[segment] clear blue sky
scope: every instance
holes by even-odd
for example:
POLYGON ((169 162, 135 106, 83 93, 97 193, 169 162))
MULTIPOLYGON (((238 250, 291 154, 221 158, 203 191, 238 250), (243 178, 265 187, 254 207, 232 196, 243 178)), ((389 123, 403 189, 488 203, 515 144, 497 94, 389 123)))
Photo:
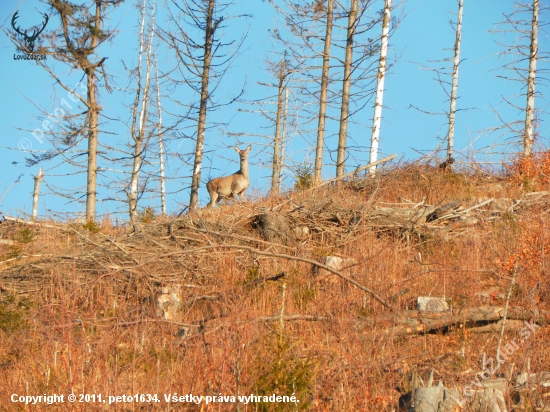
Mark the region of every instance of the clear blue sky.
MULTIPOLYGON (((448 20, 455 20, 457 0, 409 0, 398 4, 395 14, 404 13, 404 19, 390 40, 389 58, 394 64, 387 78, 380 146, 382 156, 394 153, 411 160, 419 156, 418 151, 430 151, 440 143, 436 138, 446 136, 446 117, 426 115, 410 108, 411 104, 427 111, 440 112, 448 109, 448 102, 442 88, 433 80, 433 73, 423 69, 422 65, 435 67, 439 64, 428 62, 451 56, 455 36, 448 20)), ((523 113, 504 104, 502 98, 516 96, 514 101, 523 108, 525 101, 523 85, 497 78, 508 73, 497 69, 505 63, 496 56, 500 50, 497 41, 515 41, 487 32, 503 19, 502 15, 513 10, 514 2, 510 0, 465 0, 458 108, 471 110, 458 112, 454 146, 465 155, 469 148, 477 150, 478 160, 499 160, 484 155, 484 148, 502 139, 501 134, 482 131, 501 124, 490 107, 496 108, 507 121, 520 120, 523 113)), ((5 34, 0 33, 0 44, 2 95, 0 102, 0 119, 2 126, 0 160, 3 168, 0 178, 0 211, 9 214, 31 213, 33 178, 40 166, 26 167, 24 159, 29 154, 19 149, 30 142, 33 150, 47 150, 49 142, 39 143, 26 129, 39 128, 42 120, 37 105, 50 112, 58 106, 54 95, 64 93, 42 68, 31 62, 14 60, 15 47, 5 34)), ((218 95, 222 101, 246 83, 245 99, 253 99, 271 94, 259 82, 269 83, 275 81, 266 69, 266 58, 278 59, 272 50, 282 50, 269 36, 268 29, 282 28, 281 21, 267 1, 241 0, 233 9, 232 14, 252 13, 250 18, 229 20, 226 34, 235 39, 248 30, 248 36, 224 83, 219 88, 218 95)), ((240 141, 226 133, 273 134, 273 130, 259 114, 238 112, 238 104, 210 114, 210 121, 230 124, 209 130, 206 136, 207 157, 203 167, 203 179, 233 172, 239 169, 233 144, 253 144, 251 155, 251 193, 267 193, 271 175, 267 167, 272 155, 264 138, 242 136, 240 141)), ((128 86, 128 75, 123 68, 122 61, 128 66, 136 65, 138 40, 137 31, 138 16, 133 1, 126 1, 112 16, 108 23, 119 31, 111 45, 105 45, 100 54, 109 57, 106 67, 110 75, 116 76, 113 95, 101 92, 104 114, 115 120, 103 125, 110 134, 101 134, 99 140, 118 147, 128 140, 129 105, 133 94, 122 90, 128 86)), ((175 154, 191 152, 193 145, 188 139, 171 143, 167 167, 170 175, 168 205, 168 212, 178 212, 187 201, 190 170, 175 154)), ((353 152, 347 164, 348 170, 367 162, 373 108, 371 102, 355 115, 349 130, 348 144, 365 147, 353 152)), ((4 29, 11 29, 11 18, 15 10, 20 10, 19 24, 24 28, 40 23, 41 16, 35 10, 47 11, 46 6, 37 0, 3 0, 0 6, 0 23, 4 29)), ((85 186, 86 176, 54 161, 43 165, 46 183, 76 192, 85 186)), ((52 195, 44 185, 40 208, 40 216, 54 216, 53 211, 82 212, 85 206, 52 195)), ((99 199, 124 198, 121 187, 110 181, 121 178, 124 165, 102 165, 118 170, 106 173, 99 191, 99 199)), ((286 151, 294 162, 302 162, 309 151, 308 137, 289 129, 290 139, 286 151)), ((49 63, 67 84, 75 85, 82 75, 50 59, 49 63)), ((541 110, 539 130, 542 138, 548 138, 547 101, 538 97, 535 105, 541 110)), ((119 201, 103 201, 98 206, 99 213, 120 213, 125 220, 125 205, 119 201)), ((170 70, 174 60, 169 51, 159 49, 159 66, 162 71, 170 70)), ((196 98, 184 90, 164 91, 163 100, 169 109, 169 94, 183 101, 196 98)), ((336 150, 337 121, 328 121, 327 144, 332 150, 336 150)), ((541 53, 550 51, 547 34, 543 29, 538 37, 541 53)), ((159 206, 157 193, 143 197, 141 206, 159 206)), ((333 176, 334 168, 327 153, 325 157, 327 165, 323 171, 325 177, 333 176)), ((539 82, 536 89, 545 96, 548 85, 539 82)), ((202 185, 200 199, 204 205, 208 197, 202 185)), ((548 62, 540 61, 538 70, 548 69, 548 62)), ((287 186, 292 186, 291 174, 285 173, 287 186)), ((372 6, 373 11, 380 10, 382 6, 380 1, 372 6)), ((377 27, 368 36, 378 36, 381 28, 377 27)), ((548 22, 548 14, 542 14, 541 24, 548 22)), ((52 30, 57 23, 53 18, 47 27, 52 30)), ((169 122, 174 119, 166 114, 165 121, 169 122)), ((156 21, 164 24, 159 13, 156 21)))

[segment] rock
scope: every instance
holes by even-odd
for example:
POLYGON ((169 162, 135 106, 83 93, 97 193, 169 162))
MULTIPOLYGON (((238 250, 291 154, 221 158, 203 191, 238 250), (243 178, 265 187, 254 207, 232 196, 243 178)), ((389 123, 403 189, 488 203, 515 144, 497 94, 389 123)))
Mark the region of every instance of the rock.
POLYGON ((516 380, 516 387, 519 388, 530 386, 537 387, 535 386, 539 385, 544 388, 550 387, 550 372, 546 372, 534 373, 529 374, 526 372, 522 372, 524 373, 519 374, 516 380))
MULTIPOLYGON (((530 410, 533 400, 533 395, 537 394, 538 402, 542 402, 542 399, 547 398, 550 394, 549 390, 550 386, 550 372, 531 373, 523 372, 517 376, 516 381, 515 388, 510 397, 513 403, 518 410, 530 410)), ((543 412, 550 412, 550 405, 542 405, 541 403, 539 410, 543 412)))
POLYGON ((480 382, 481 386, 485 389, 495 389, 499 390, 504 394, 506 394, 508 390, 508 380, 505 378, 495 378, 497 379, 485 380, 480 382))
POLYGON ((500 390, 488 388, 480 391, 475 391, 474 395, 469 407, 472 412, 507 412, 506 404, 503 393, 500 390))
POLYGON ((414 391, 413 398, 413 402, 414 412, 439 412, 439 405, 443 402, 444 398, 444 389, 442 385, 432 387, 424 387, 418 388, 414 391))
POLYGON ((174 286, 170 287, 161 287, 158 292, 152 297, 156 306, 156 315, 167 320, 174 320, 178 319, 179 312, 183 309, 183 303, 179 291, 179 287, 174 286))
POLYGON ((282 215, 271 213, 264 213, 257 216, 253 222, 253 226, 257 228, 262 238, 267 241, 274 243, 286 244, 290 242, 292 239, 290 235, 291 233, 287 218, 282 215))
POLYGON ((353 258, 343 258, 335 256, 327 256, 325 261, 325 265, 333 268, 337 270, 341 270, 345 268, 356 264, 357 263, 355 259, 353 258))
POLYGON ((458 391, 454 389, 445 388, 440 381, 439 386, 431 387, 426 387, 418 388, 413 391, 401 396, 399 399, 399 412, 452 412, 461 411, 460 405, 456 400, 460 401, 460 396, 458 391))
POLYGON ((293 230, 295 237, 299 239, 303 239, 307 238, 310 232, 310 231, 308 226, 295 226, 293 230))
MULTIPOLYGON (((344 258, 336 256, 326 256, 324 262, 325 266, 327 266, 339 271, 349 266, 353 265, 357 263, 354 258, 344 258)), ((323 277, 327 277, 331 276, 331 279, 337 280, 337 276, 330 272, 324 269, 319 270, 319 275, 323 277)))
POLYGON ((456 401, 460 399, 459 391, 455 389, 445 388, 444 391, 443 401, 439 405, 438 412, 458 412, 461 410, 459 405, 456 401))
POLYGON ((507 412, 504 396, 502 390, 490 388, 474 392, 472 398, 464 397, 455 389, 445 388, 440 382, 438 386, 418 388, 412 392, 402 395, 399 399, 399 412, 457 412, 461 411, 478 412, 507 412))
POLYGON ((417 310, 422 311, 438 312, 442 312, 450 309, 445 299, 446 298, 438 297, 421 296, 417 298, 417 310))

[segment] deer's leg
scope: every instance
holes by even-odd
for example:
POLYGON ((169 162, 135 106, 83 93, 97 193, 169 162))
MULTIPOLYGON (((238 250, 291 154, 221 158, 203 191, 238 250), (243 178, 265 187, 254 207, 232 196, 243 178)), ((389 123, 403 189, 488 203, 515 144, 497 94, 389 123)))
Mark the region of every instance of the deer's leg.
POLYGON ((219 197, 217 192, 213 192, 209 193, 211 199, 207 206, 205 207, 209 208, 213 206, 220 201, 219 197))

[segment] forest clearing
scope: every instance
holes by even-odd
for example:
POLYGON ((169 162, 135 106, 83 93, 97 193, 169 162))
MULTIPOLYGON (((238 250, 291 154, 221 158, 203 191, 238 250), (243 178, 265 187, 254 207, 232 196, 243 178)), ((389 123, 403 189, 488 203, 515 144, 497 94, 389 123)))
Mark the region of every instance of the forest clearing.
POLYGON ((201 0, 42 0, 38 9, 28 1, 0 14, 4 21, 1 53, 9 53, 4 94, 0 116, 7 135, 0 200, 0 411, 292 411, 467 412, 550 411, 550 298, 549 267, 550 153, 547 134, 548 5, 542 0, 485 2, 422 0, 269 0, 265 1, 201 0))
MULTIPOLYGON (((118 225, 107 218, 97 224, 28 221, 6 217, 0 225, 0 402, 2 410, 27 410, 8 401, 12 394, 94 393, 106 395, 158 394, 161 403, 119 403, 116 410, 240 410, 394 411, 415 393, 439 383, 457 391, 450 410, 483 410, 467 409, 485 383, 505 382, 502 398, 508 409, 520 411, 548 410, 547 383, 550 306, 548 275, 549 191, 544 173, 527 176, 512 165, 506 175, 496 176, 481 171, 456 173, 422 165, 383 167, 374 178, 357 177, 314 189, 303 187, 280 196, 229 204, 167 218, 144 212, 135 224, 118 225), (227 401, 166 403, 162 394, 225 397, 227 401), (297 403, 239 402, 239 396, 296 396, 297 403), (417 299, 421 296, 439 298, 445 308, 417 310, 417 299)), ((71 410, 106 410, 114 405, 74 403, 71 410)), ((31 410, 56 410, 54 406, 36 404, 31 410)))

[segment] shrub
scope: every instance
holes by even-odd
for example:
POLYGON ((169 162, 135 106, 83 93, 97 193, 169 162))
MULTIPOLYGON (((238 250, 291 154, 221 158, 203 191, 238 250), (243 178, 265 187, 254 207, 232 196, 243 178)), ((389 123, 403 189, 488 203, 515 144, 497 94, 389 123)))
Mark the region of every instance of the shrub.
POLYGON ((313 398, 312 393, 316 364, 308 356, 304 359, 293 354, 295 345, 291 344, 290 336, 277 330, 271 334, 267 336, 265 345, 267 350, 261 350, 268 355, 261 357, 261 374, 257 380, 255 394, 262 396, 270 396, 274 394, 282 396, 295 396, 299 403, 256 403, 257 411, 285 411, 308 410, 313 398))
POLYGON ((530 191, 546 188, 550 182, 550 150, 542 150, 537 152, 533 152, 531 155, 526 157, 521 154, 519 154, 512 158, 508 164, 505 164, 505 169, 510 179, 517 184, 522 186, 525 190, 530 191))
POLYGON ((308 163, 304 163, 294 167, 294 173, 296 177, 296 181, 294 186, 295 190, 299 191, 306 190, 312 187, 313 183, 313 165, 308 163))
POLYGON ((153 222, 156 218, 155 209, 149 206, 144 208, 139 212, 138 213, 138 221, 147 224, 153 222))

